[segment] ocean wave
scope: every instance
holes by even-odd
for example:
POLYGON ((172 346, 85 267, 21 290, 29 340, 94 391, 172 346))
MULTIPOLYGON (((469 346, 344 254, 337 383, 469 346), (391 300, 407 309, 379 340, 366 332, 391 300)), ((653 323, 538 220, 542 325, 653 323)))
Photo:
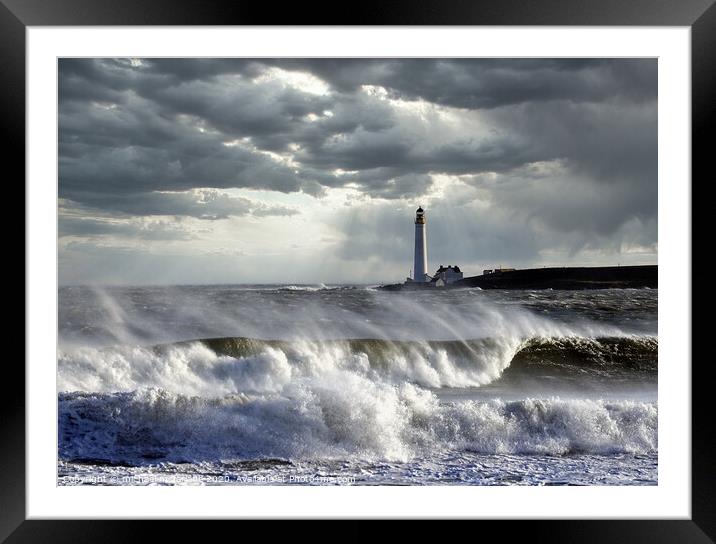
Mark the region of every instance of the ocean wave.
POLYGON ((143 387, 156 387, 182 394, 212 397, 230 394, 280 392, 294 380, 315 378, 334 371, 353 374, 370 380, 398 384, 406 382, 429 388, 455 388, 478 387, 495 382, 509 369, 509 375, 524 374, 621 376, 639 373, 656 374, 659 340, 650 336, 593 338, 575 337, 493 338, 458 341, 395 341, 371 339, 357 339, 318 341, 294 341, 262 340, 243 337, 210 339, 147 347, 126 345, 100 349, 82 348, 60 351, 58 362, 58 390, 101 392, 131 391, 143 387))
POLYGON ((277 291, 307 291, 311 292, 332 289, 323 284, 318 284, 316 285, 287 285, 281 286, 276 288, 277 291))
POLYGON ((212 399, 176 394, 163 389, 152 388, 120 393, 64 393, 59 395, 59 454, 62 461, 139 465, 166 462, 178 463, 238 459, 346 459, 407 461, 426 452, 450 450, 497 454, 536 454, 559 455, 575 454, 654 453, 657 448, 657 403, 629 401, 530 399, 509 402, 500 400, 442 403, 430 392, 410 384, 394 385, 370 381, 353 373, 294 383, 280 394, 232 395, 212 399))
POLYGON ((577 337, 533 338, 524 343, 509 365, 511 370, 527 372, 533 370, 550 373, 575 373, 581 375, 592 373, 603 375, 623 375, 631 373, 656 373, 658 364, 658 339, 654 336, 626 336, 620 337, 585 338, 577 337))

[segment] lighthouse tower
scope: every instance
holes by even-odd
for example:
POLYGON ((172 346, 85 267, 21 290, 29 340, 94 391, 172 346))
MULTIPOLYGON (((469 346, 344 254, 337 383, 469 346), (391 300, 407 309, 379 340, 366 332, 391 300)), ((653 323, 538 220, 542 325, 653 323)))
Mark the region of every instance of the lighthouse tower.
POLYGON ((414 256, 413 279, 416 282, 426 282, 429 278, 427 274, 427 257, 426 234, 426 222, 425 213, 421 206, 416 210, 415 227, 415 249, 414 256))

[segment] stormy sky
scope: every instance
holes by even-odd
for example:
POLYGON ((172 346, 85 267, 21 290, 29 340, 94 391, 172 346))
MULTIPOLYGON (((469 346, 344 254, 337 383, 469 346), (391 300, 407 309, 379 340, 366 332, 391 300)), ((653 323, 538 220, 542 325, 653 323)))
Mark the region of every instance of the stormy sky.
POLYGON ((59 59, 59 275, 61 284, 325 283, 403 281, 412 264, 414 210, 419 204, 426 208, 429 272, 441 264, 459 264, 468 276, 495 267, 650 264, 657 262, 657 61, 653 59, 59 59))

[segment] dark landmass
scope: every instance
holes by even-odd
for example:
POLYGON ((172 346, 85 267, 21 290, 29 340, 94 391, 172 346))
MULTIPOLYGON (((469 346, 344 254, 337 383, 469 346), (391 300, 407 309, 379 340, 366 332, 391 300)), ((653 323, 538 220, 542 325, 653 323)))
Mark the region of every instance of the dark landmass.
POLYGON ((495 272, 490 274, 468 277, 443 287, 436 287, 430 283, 424 284, 412 283, 385 285, 381 289, 396 291, 403 290, 473 288, 478 287, 482 289, 544 289, 567 290, 625 288, 658 288, 658 265, 645 265, 642 266, 592 267, 570 267, 525 269, 495 272))

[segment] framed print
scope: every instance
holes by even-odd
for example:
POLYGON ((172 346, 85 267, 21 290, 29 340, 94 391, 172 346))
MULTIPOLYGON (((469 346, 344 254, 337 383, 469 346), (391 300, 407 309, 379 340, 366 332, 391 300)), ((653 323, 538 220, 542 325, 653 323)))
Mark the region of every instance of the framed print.
POLYGON ((349 19, 313 27, 307 13, 271 16, 225 3, 207 11, 190 3, 108 6, 69 0, 55 3, 6 1, 2 7, 3 121, 14 135, 6 152, 26 181, 26 367, 6 396, 2 532, 9 542, 53 536, 75 541, 87 529, 127 539, 134 523, 98 519, 381 518, 530 519, 531 530, 559 541, 631 539, 709 541, 714 534, 708 382, 693 355, 691 240, 704 216, 691 211, 693 182, 706 168, 705 134, 712 110, 715 8, 708 2, 583 3, 543 2, 532 4, 362 7, 349 19))

